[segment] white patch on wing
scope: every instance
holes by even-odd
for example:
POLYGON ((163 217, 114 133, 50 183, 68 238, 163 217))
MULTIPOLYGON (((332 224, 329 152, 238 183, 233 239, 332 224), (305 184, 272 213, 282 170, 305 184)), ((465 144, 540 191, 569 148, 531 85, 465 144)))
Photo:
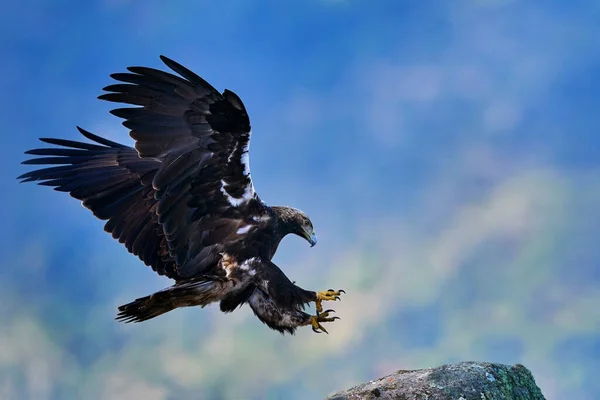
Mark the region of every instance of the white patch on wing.
POLYGON ((251 267, 251 264, 257 260, 256 256, 245 261, 240 265, 240 269, 247 271, 250 276, 254 276, 256 273, 255 269, 251 267))
POLYGON ((231 274, 237 269, 247 272, 247 275, 241 274, 243 275, 236 274, 235 279, 244 284, 248 282, 250 277, 254 276, 256 274, 256 270, 251 264, 257 260, 257 257, 250 258, 242 262, 241 264, 237 262, 236 258, 226 253, 222 253, 222 257, 220 263, 221 268, 226 271, 226 278, 230 278, 231 274))
POLYGON ((250 173, 249 156, 249 151, 250 141, 252 133, 250 130, 248 133, 248 139, 242 150, 241 162, 244 167, 244 175, 249 177, 250 173))
POLYGON ((241 162, 244 168, 243 171, 244 176, 248 177, 248 178, 250 182, 249 186, 250 186, 252 193, 254 193, 254 189, 250 174, 249 151, 250 140, 251 136, 251 132, 249 132, 249 136, 248 140, 242 149, 241 162))
POLYGON ((250 264, 255 262, 258 258, 256 257, 252 257, 243 262, 244 263, 240 266, 242 270, 247 270, 250 268, 250 264))
POLYGON ((248 233, 248 231, 254 226, 252 225, 247 225, 245 226, 240 228, 235 232, 240 235, 248 233))
POLYGON ((237 149, 238 145, 239 142, 236 142, 232 150, 227 159, 227 163, 229 163, 231 160, 233 156, 237 149))
MULTIPOLYGON (((230 195, 224 187, 228 184, 223 180, 221 180, 221 191, 232 206, 237 207, 253 198, 255 194, 253 183, 250 176, 249 151, 249 147, 251 132, 248 132, 248 140, 242 149, 240 160, 239 160, 243 167, 243 171, 242 173, 244 177, 248 178, 249 182, 244 191, 241 198, 236 198, 230 195)), ((230 163, 238 148, 239 142, 236 142, 232 150, 227 159, 227 163, 230 163)))
POLYGON ((256 215, 252 217, 252 221, 253 220, 257 222, 265 222, 269 220, 270 218, 269 216, 265 214, 266 215, 256 216, 256 215))
POLYGON ((231 205, 236 207, 252 199, 254 195, 254 190, 251 182, 246 188, 241 198, 236 198, 232 196, 226 191, 225 186, 228 184, 223 180, 221 180, 221 186, 220 190, 226 198, 231 205))
POLYGON ((244 167, 244 168, 243 172, 244 176, 249 176, 250 172, 249 157, 249 153, 246 146, 244 149, 244 153, 243 151, 241 158, 241 162, 244 167))

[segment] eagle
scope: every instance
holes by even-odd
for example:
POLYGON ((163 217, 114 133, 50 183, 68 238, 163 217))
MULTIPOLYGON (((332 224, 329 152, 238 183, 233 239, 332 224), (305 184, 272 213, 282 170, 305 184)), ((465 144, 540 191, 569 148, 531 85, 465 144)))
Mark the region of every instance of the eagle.
POLYGON ((56 146, 29 150, 24 153, 35 157, 25 160, 23 164, 48 166, 25 173, 17 178, 22 182, 34 182, 71 195, 98 218, 105 221, 104 229, 155 272, 175 281, 172 286, 118 307, 117 321, 143 322, 180 307, 203 306, 219 302, 221 312, 228 313, 247 303, 259 320, 275 331, 292 334, 301 326, 310 326, 315 333, 327 332, 322 323, 336 321, 333 310, 323 310, 322 302, 339 300, 343 290, 312 291, 303 289, 290 280, 272 260, 282 239, 290 233, 299 236, 315 246, 317 239, 311 220, 304 212, 292 207, 267 205, 256 193, 250 174, 249 151, 251 128, 246 108, 238 95, 227 89, 221 93, 202 78, 182 65, 164 56, 160 56, 163 63, 177 74, 142 66, 127 67, 128 72, 110 74, 117 83, 107 86, 99 99, 129 105, 109 111, 121 119, 135 143, 133 148, 96 135, 77 126, 77 130, 89 141, 77 141, 54 138, 39 138, 42 142, 56 146), (306 306, 315 302, 315 316, 304 312, 306 306))

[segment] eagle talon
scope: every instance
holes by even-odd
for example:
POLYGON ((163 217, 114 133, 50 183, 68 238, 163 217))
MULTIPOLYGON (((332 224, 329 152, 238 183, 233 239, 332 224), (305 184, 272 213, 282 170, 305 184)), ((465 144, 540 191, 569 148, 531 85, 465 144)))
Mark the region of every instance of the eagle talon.
POLYGON ((333 310, 326 310, 326 311, 311 317, 311 323, 313 332, 320 333, 324 332, 328 334, 328 331, 320 324, 323 322, 332 322, 340 318, 336 316, 334 317, 329 317, 329 314, 336 312, 333 310))
POLYGON ((341 301, 341 294, 346 292, 343 290, 334 291, 333 289, 328 289, 330 290, 319 292, 317 294, 317 298, 315 301, 316 306, 317 314, 321 313, 323 309, 322 304, 323 301, 341 301))

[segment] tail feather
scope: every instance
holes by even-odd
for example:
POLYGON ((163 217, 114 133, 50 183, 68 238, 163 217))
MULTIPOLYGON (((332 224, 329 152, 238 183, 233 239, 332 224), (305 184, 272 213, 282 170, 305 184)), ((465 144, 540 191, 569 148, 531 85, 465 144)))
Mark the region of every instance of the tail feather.
POLYGON ((162 299, 157 299, 156 295, 160 292, 137 299, 127 304, 118 307, 119 311, 115 319, 125 323, 136 322, 140 322, 148 320, 168 312, 176 308, 168 298, 162 299))
POLYGON ((148 320, 166 313, 180 307, 199 306, 203 307, 213 302, 218 301, 231 289, 231 283, 225 283, 217 277, 202 277, 184 283, 180 283, 145 297, 139 298, 127 304, 118 307, 119 311, 117 315, 116 320, 127 323, 132 322, 140 322, 148 320))

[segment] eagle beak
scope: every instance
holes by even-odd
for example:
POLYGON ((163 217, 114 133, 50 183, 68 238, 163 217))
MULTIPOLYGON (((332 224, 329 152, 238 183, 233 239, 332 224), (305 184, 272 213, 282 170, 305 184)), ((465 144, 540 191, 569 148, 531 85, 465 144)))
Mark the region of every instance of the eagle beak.
POLYGON ((308 240, 312 248, 313 247, 317 244, 317 237, 315 233, 313 232, 308 240))

